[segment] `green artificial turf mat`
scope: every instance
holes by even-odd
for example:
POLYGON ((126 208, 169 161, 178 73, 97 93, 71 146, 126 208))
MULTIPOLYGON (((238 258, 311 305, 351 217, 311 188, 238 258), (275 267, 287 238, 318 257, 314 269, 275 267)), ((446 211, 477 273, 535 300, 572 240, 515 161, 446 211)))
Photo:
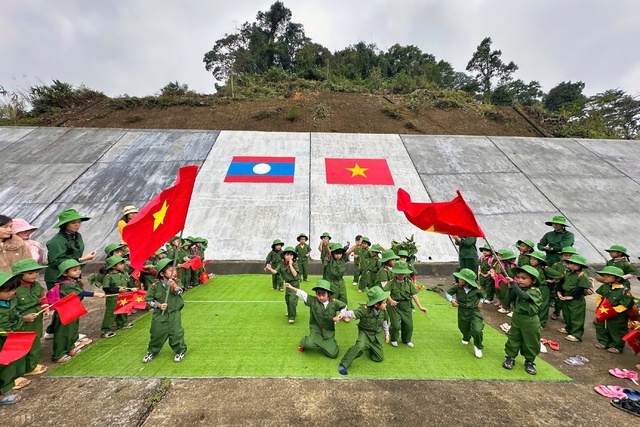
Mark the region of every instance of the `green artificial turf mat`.
MULTIPOLYGON (((309 310, 300 299, 296 324, 288 324, 283 293, 271 290, 271 278, 266 275, 238 275, 234 276, 219 276, 207 283, 184 294, 185 305, 182 318, 188 352, 182 363, 173 362, 174 354, 167 343, 153 361, 147 364, 141 362, 148 345, 151 314, 146 314, 135 320, 135 328, 118 331, 117 337, 99 340, 70 361, 46 373, 51 376, 241 377, 305 377, 334 378, 341 377, 337 371, 339 360, 357 339, 357 320, 347 324, 341 321, 336 328, 336 336, 340 349, 339 359, 330 359, 315 351, 298 352, 297 347, 301 338, 308 333, 309 310)), ((541 359, 537 359, 538 375, 532 376, 524 373, 522 357, 518 357, 515 368, 511 371, 503 370, 505 335, 488 326, 484 330, 484 358, 474 358, 472 343, 464 347, 457 326, 457 311, 439 295, 429 291, 422 291, 418 294, 422 304, 430 310, 427 316, 417 310, 414 315, 413 349, 401 343, 396 349, 389 345, 384 346, 385 360, 381 363, 373 363, 367 354, 355 360, 349 369, 349 378, 406 379, 520 380, 539 381, 569 381, 568 377, 541 359)), ((347 278, 350 309, 366 301, 366 294, 357 293, 351 278, 347 278)), ((311 288, 319 277, 311 277, 311 282, 302 282, 302 288, 313 295, 311 288)))

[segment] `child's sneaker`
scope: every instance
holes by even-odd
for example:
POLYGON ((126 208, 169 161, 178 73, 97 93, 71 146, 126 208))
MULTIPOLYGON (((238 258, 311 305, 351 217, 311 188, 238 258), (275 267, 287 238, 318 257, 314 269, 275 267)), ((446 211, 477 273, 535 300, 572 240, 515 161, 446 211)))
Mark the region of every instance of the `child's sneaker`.
POLYGON ((392 341, 391 344, 393 347, 398 347, 398 342, 396 341, 392 341))
POLYGON ((461 343, 464 345, 468 345, 469 343, 469 341, 467 341, 463 339, 462 341, 461 339, 461 343))
POLYGON ((483 354, 481 349, 480 349, 475 346, 474 345, 474 349, 475 357, 480 358, 482 358, 483 354))
POLYGON ((493 300, 490 300, 486 299, 482 302, 485 304, 493 304, 493 300))
POLYGON ((111 338, 116 336, 116 333, 112 331, 108 331, 101 334, 101 337, 104 338, 111 338))
POLYGON ((186 354, 186 350, 182 352, 176 354, 174 358, 174 362, 181 362, 184 358, 186 354))
POLYGON ((509 310, 503 309, 505 308, 501 308, 496 311, 499 313, 504 314, 509 313, 509 310))
POLYGON ((339 364, 339 368, 338 370, 341 375, 347 375, 348 373, 346 367, 341 363, 339 364))
POLYGON ((513 316, 513 312, 509 312, 507 313, 507 317, 508 317, 512 318, 513 316))
POLYGON ((532 375, 536 375, 537 373, 535 365, 535 363, 533 362, 526 361, 525 364, 525 370, 528 374, 532 375))
POLYGON ((407 347, 412 348, 414 347, 414 344, 412 342, 408 342, 406 343, 407 347))
POLYGON ((288 323, 289 322, 291 324, 292 324, 296 321, 293 319, 289 319, 288 323))
POLYGON ((46 340, 50 340, 54 339, 54 334, 46 332, 43 334, 43 338, 46 340))
POLYGON ((143 363, 147 363, 151 361, 155 356, 155 355, 151 353, 147 353, 142 360, 143 363))
POLYGON ((353 286, 357 286, 358 284, 358 282, 353 282, 353 286))
POLYGON ((515 359, 507 356, 505 360, 502 365, 502 367, 508 370, 514 369, 513 368, 515 364, 515 359))
POLYGON ((128 323, 124 325, 119 329, 129 329, 133 327, 135 325, 132 323, 128 323))

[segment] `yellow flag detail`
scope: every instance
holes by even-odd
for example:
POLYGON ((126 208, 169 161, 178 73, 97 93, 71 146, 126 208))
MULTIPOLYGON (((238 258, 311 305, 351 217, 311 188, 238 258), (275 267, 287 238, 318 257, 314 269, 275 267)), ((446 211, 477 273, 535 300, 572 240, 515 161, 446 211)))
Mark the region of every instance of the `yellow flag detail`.
POLYGON ((163 224, 164 220, 165 217, 169 206, 167 204, 166 200, 165 200, 161 209, 157 212, 153 214, 154 220, 154 224, 153 231, 155 231, 159 226, 159 225, 163 224))

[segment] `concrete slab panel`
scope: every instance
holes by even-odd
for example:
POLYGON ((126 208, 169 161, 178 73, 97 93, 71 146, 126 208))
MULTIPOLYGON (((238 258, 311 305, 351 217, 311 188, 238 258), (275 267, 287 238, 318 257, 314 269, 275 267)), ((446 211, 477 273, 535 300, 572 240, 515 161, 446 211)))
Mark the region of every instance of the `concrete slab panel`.
POLYGON ((418 136, 400 135, 417 171, 421 174, 446 174, 492 172, 519 172, 508 158, 503 155, 487 137, 460 136, 418 136))
POLYGON ((18 202, 5 205, 3 201, 1 213, 0 214, 8 216, 11 218, 21 218, 26 220, 36 227, 40 227, 41 224, 33 222, 49 205, 47 202, 46 204, 40 203, 30 203, 18 202))
POLYGON ((369 237, 373 243, 377 243, 389 248, 393 239, 400 241, 414 234, 419 247, 418 259, 423 262, 433 261, 440 262, 457 260, 457 254, 449 238, 440 234, 424 232, 408 222, 403 214, 396 209, 396 199, 397 189, 401 187, 408 191, 415 201, 429 202, 429 198, 399 135, 329 134, 311 133, 311 246, 314 250, 312 258, 318 259, 319 236, 326 231, 332 235, 332 241, 345 244, 348 239, 353 243, 356 235, 360 234, 369 237), (391 186, 373 185, 339 185, 326 183, 325 158, 385 158, 392 174, 395 184, 391 186))
POLYGON ((561 177, 581 178, 602 177, 619 177, 623 176, 618 170, 603 162, 594 154, 572 139, 523 138, 519 137, 489 137, 491 141, 524 173, 529 177, 551 177, 557 179, 561 177))
POLYGON ((6 149, 2 150, 2 163, 20 163, 27 159, 36 160, 45 160, 46 158, 40 156, 40 152, 65 134, 71 131, 71 129, 65 128, 38 128, 29 133, 6 149))
POLYGON ((222 131, 218 137, 198 175, 185 230, 186 234, 203 236, 210 241, 207 257, 222 260, 253 260, 266 259, 273 239, 282 239, 287 245, 296 243, 295 238, 300 232, 309 233, 309 133, 279 133, 222 131), (232 158, 239 155, 250 156, 274 156, 295 157, 294 183, 225 183, 224 179, 232 158))
POLYGON ((167 130, 137 130, 128 132, 99 160, 104 163, 117 162, 134 163, 168 161, 204 161, 211 149, 219 133, 218 131, 167 130))
POLYGON ((626 175, 640 183, 640 152, 637 141, 617 140, 601 140, 575 139, 578 143, 626 175))
MULTIPOLYGON (((553 229, 544 223, 550 220, 557 212, 552 214, 531 212, 525 213, 520 212, 495 215, 477 215, 477 218, 490 242, 496 249, 508 249, 513 250, 518 254, 517 250, 513 245, 520 239, 532 239, 536 245, 545 234, 553 229)), ((575 239, 574 247, 591 262, 604 262, 602 257, 591 244, 589 240, 569 221, 571 227, 569 230, 574 233, 575 239)))
POLYGON ((423 183, 432 199, 439 202, 453 199, 456 195, 456 190, 460 190, 463 196, 475 214, 480 215, 525 212, 553 212, 557 210, 542 193, 522 173, 477 173, 471 174, 420 175, 423 183))
POLYGON ((0 152, 14 143, 27 135, 31 132, 37 128, 34 127, 0 127, 0 152))

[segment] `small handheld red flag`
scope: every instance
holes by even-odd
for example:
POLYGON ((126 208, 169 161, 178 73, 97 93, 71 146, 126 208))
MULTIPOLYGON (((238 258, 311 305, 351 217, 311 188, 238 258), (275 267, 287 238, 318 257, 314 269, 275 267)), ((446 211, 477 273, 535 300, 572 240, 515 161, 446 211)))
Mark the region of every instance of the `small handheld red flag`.
POLYGON ((131 292, 123 293, 118 295, 116 306, 116 309, 114 310, 114 314, 130 314, 134 308, 133 304, 135 300, 134 297, 135 293, 131 292))
POLYGON ((74 293, 72 293, 59 300, 55 305, 60 320, 63 325, 67 325, 80 317, 88 313, 78 296, 74 293))
POLYGON ((411 201, 411 196, 400 187, 397 192, 397 209, 405 214, 407 220, 417 227, 425 231, 467 237, 480 237, 485 238, 485 234, 478 224, 472 210, 467 204, 463 198, 459 190, 457 190, 457 197, 448 202, 428 203, 415 203, 411 201))
POLYGON ((131 273, 131 277, 135 279, 136 281, 140 281, 140 274, 141 274, 140 270, 137 269, 133 269, 135 270, 131 273))
POLYGON ((622 340, 623 340, 632 348, 637 356, 640 351, 640 330, 632 330, 623 337, 622 340))
POLYGON ((27 331, 29 332, 7 332, 5 341, 0 352, 0 365, 8 365, 25 356, 30 351, 36 336, 36 332, 27 331))
POLYGON ((199 277, 200 282, 205 283, 209 280, 210 280, 210 277, 206 271, 204 271, 199 277))
POLYGON ((604 321, 612 318, 618 315, 614 308, 608 300, 604 298, 601 304, 597 307, 596 312, 596 318, 600 321, 604 321))
POLYGON ((193 270, 196 270, 203 267, 203 264, 201 260, 200 256, 195 256, 195 257, 184 263, 179 265, 179 267, 187 269, 189 268, 193 270))
POLYGON ((134 293, 133 298, 133 309, 145 309, 146 307, 146 303, 145 299, 147 291, 140 289, 139 289, 134 293))

